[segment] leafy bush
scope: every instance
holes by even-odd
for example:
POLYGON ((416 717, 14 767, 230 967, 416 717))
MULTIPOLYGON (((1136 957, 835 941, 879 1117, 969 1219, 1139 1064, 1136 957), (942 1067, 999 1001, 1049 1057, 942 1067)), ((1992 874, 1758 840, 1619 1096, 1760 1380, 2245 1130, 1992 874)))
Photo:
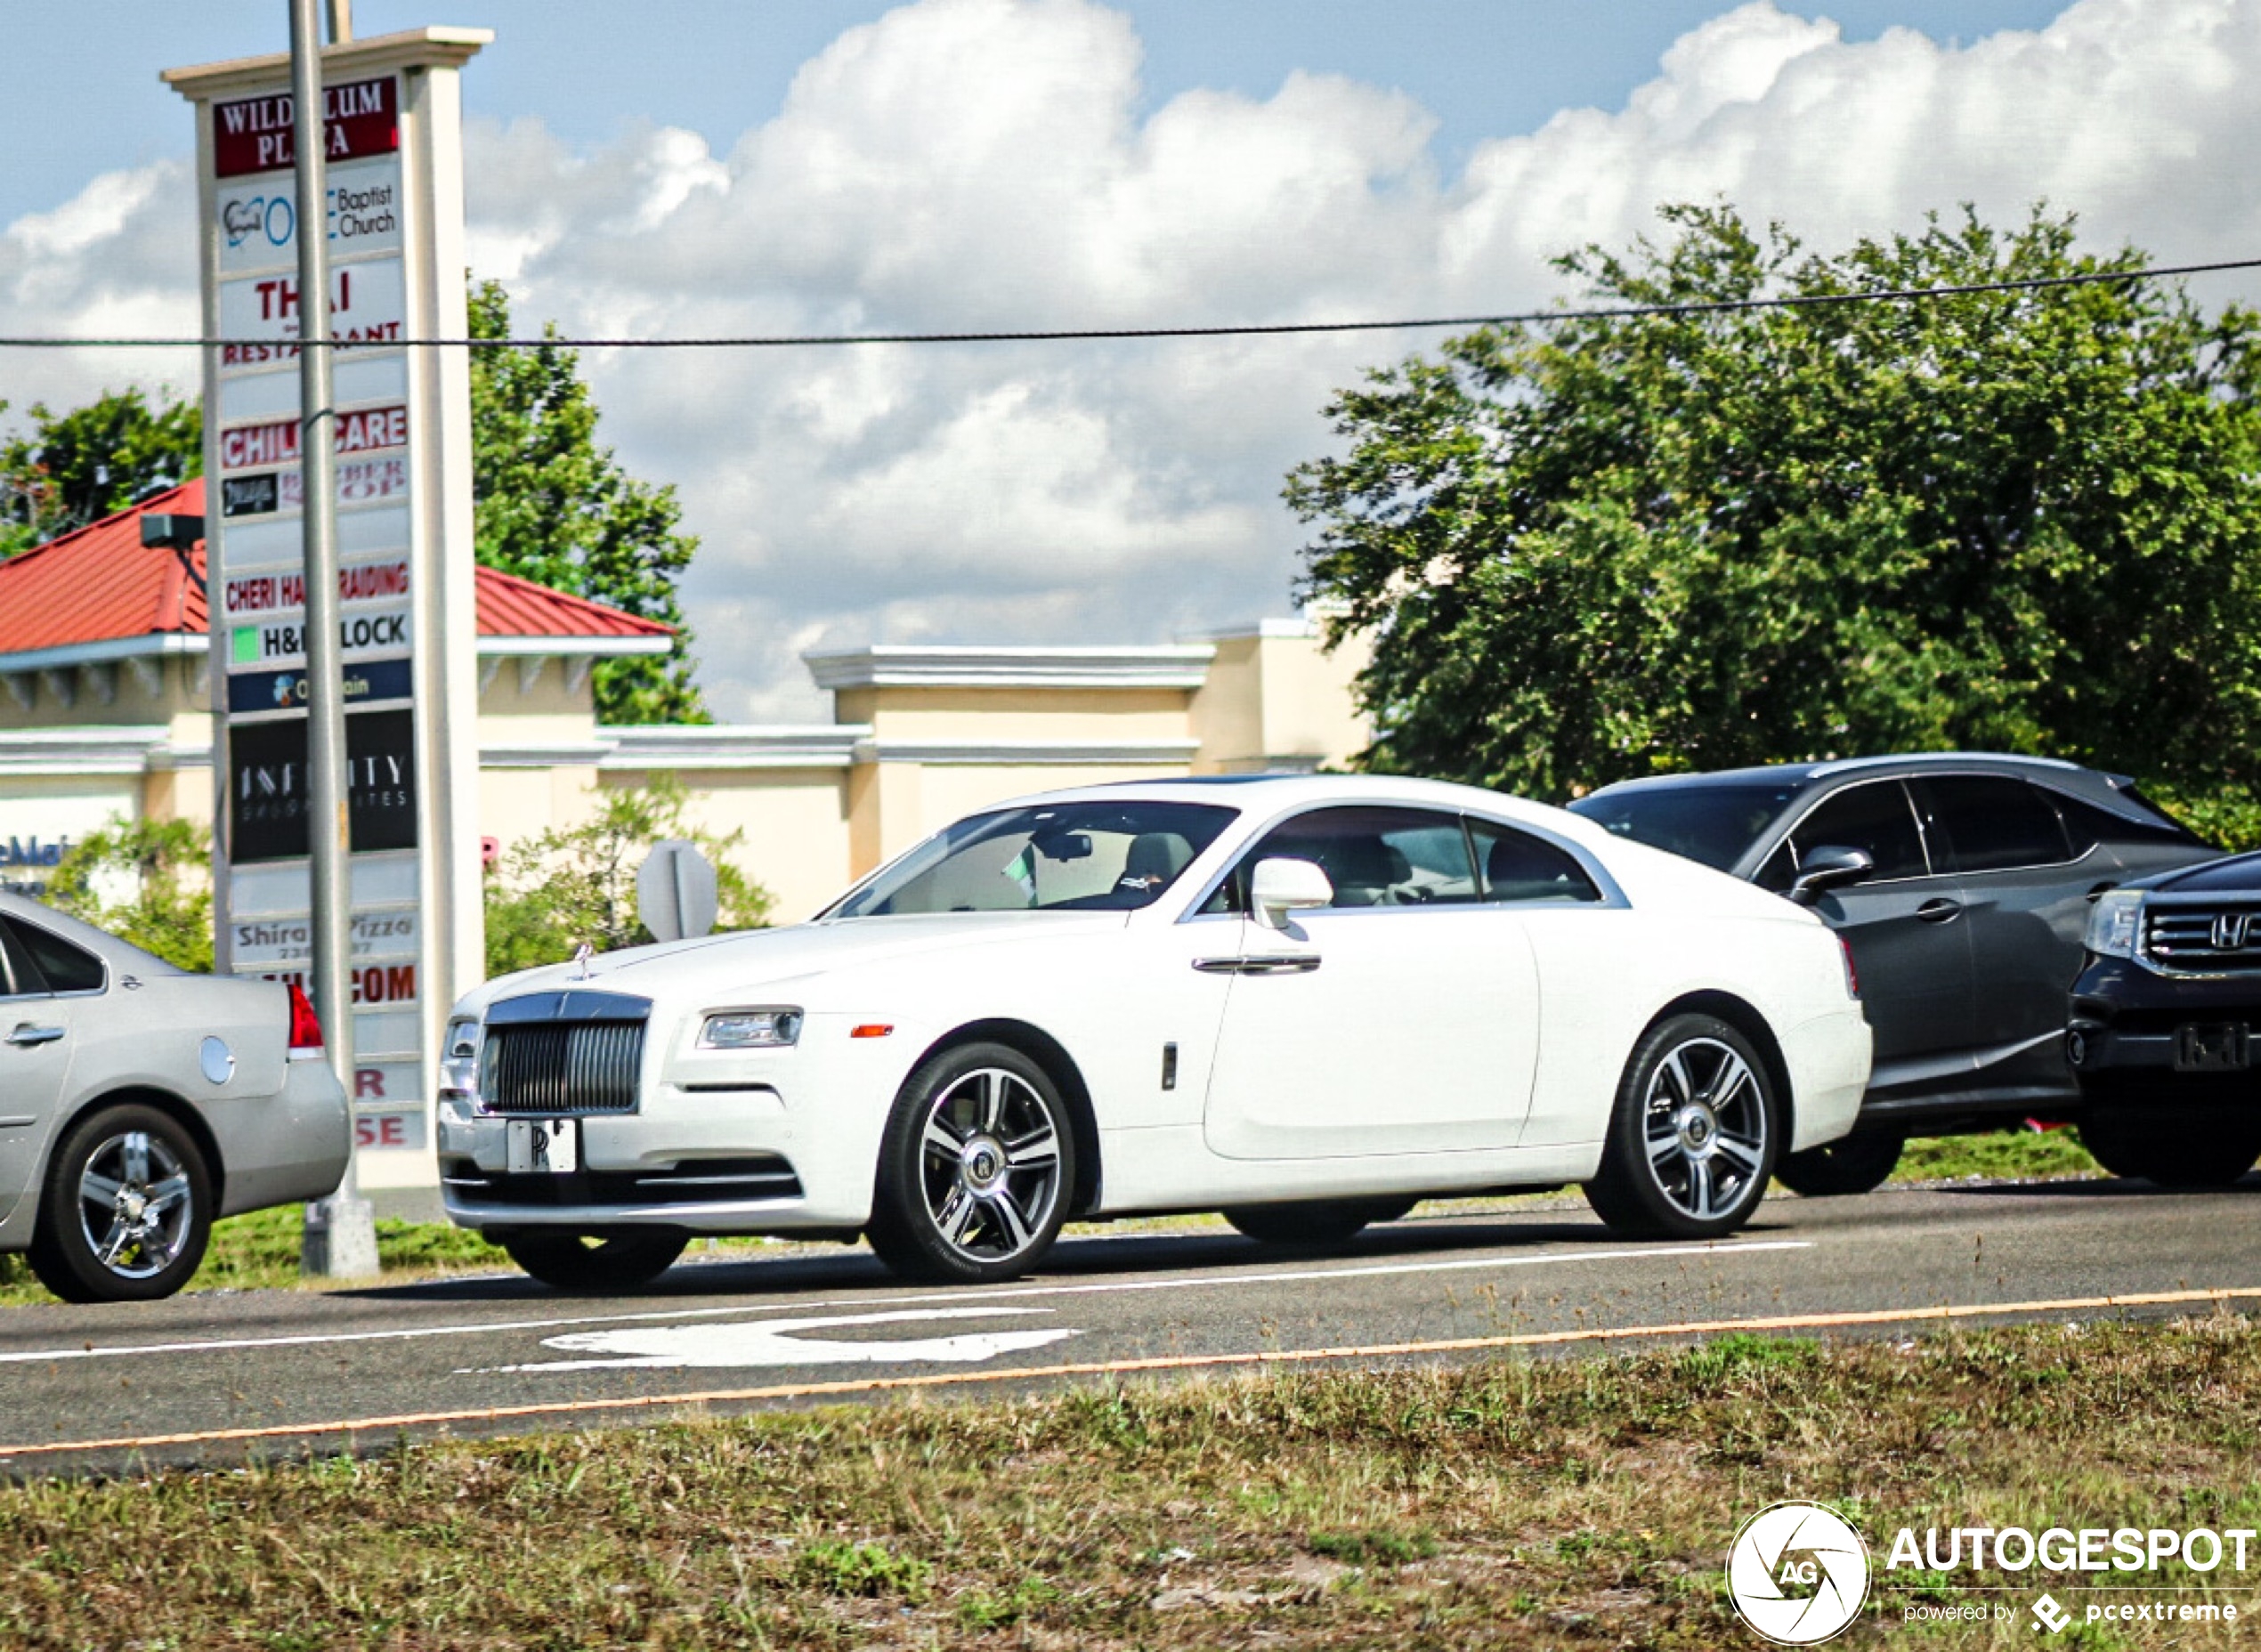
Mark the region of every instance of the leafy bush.
POLYGON ((721 907, 717 927, 725 930, 761 927, 774 905, 771 895, 730 862, 728 856, 742 845, 742 830, 719 836, 694 829, 685 819, 687 797, 679 781, 662 776, 638 790, 596 790, 596 811, 576 827, 548 830, 513 844, 488 875, 486 888, 486 968, 490 977, 563 961, 585 940, 602 952, 649 943, 653 939, 637 915, 636 874, 652 846, 667 839, 685 839, 697 845, 717 870, 721 907))
POLYGON ((182 968, 207 974, 214 968, 214 905, 211 881, 213 843, 210 829, 189 820, 128 821, 115 815, 101 828, 74 845, 56 869, 46 896, 50 904, 182 968))

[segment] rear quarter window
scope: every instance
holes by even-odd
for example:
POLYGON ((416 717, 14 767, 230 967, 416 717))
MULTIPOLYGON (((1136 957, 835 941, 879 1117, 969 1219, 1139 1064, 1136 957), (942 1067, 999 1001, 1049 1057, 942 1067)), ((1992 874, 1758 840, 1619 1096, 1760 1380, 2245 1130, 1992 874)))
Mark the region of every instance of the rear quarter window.
POLYGON ((48 990, 57 993, 101 991, 106 980, 106 968, 96 956, 32 923, 16 919, 0 919, 9 927, 16 942, 48 990))

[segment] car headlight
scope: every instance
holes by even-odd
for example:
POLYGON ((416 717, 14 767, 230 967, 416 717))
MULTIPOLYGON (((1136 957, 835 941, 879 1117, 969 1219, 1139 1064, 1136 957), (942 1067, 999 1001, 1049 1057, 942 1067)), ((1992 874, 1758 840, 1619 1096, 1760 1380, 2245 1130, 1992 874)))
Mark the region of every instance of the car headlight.
POLYGON ((474 1017, 452 1020, 446 1030, 442 1063, 442 1088, 469 1094, 475 1090, 482 1031, 481 1022, 474 1017))
POLYGON ((796 1043, 802 1022, 802 1012, 797 1008, 766 1008, 716 1013, 705 1016, 699 1041, 700 1049, 740 1049, 786 1047, 796 1043))
POLYGON ((2143 895, 2137 891, 2116 890, 2104 892, 2094 902, 2083 942, 2087 951, 2096 955, 2134 959, 2141 933, 2143 895))

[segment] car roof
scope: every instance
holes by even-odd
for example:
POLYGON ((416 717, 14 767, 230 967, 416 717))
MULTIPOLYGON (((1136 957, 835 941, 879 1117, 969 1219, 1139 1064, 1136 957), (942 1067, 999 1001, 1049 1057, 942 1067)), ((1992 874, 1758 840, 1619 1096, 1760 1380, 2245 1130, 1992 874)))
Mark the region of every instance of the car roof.
POLYGON ((2127 782, 2125 776, 2109 774, 2062 759, 2019 754, 1972 751, 1942 751, 1849 757, 1645 776, 1612 783, 1592 795, 1626 789, 1742 783, 1803 784, 1857 773, 1881 776, 1915 773, 1999 771, 2006 768, 2034 770, 2038 777, 2061 785, 2083 776, 2111 787, 2127 782))
POLYGON ((1505 820, 1521 820, 1557 832, 1568 831, 1584 840, 1597 827, 1552 806, 1475 786, 1406 776, 1357 774, 1253 773, 1116 781, 1027 795, 991 805, 977 813, 1066 802, 1122 802, 1127 798, 1229 806, 1244 814, 1268 816, 1308 804, 1393 804, 1485 814, 1505 820))
POLYGON ((145 973, 173 974, 187 973, 125 940, 36 900, 0 891, 0 914, 13 916, 42 927, 94 952, 113 964, 134 966, 145 973))

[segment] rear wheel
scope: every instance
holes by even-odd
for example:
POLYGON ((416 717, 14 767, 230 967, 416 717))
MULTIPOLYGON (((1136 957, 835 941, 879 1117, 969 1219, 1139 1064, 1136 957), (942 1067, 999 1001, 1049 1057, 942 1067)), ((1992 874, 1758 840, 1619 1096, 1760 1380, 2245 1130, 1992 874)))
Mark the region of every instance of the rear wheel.
POLYGON ((1363 1200, 1312 1201, 1228 1208, 1220 1213, 1237 1231, 1255 1240, 1276 1245, 1314 1248, 1344 1244, 1369 1225, 1396 1221, 1411 1211, 1417 1201, 1399 1198, 1363 1200))
POLYGON ((519 1233, 500 1240, 502 1247, 525 1273, 554 1289, 574 1292, 625 1292, 644 1287, 660 1275, 677 1259, 688 1243, 688 1235, 667 1230, 619 1232, 606 1235, 519 1233))
POLYGON ((1744 1224, 1762 1199, 1777 1155, 1777 1107, 1764 1065, 1742 1032, 1713 1016, 1685 1013, 1660 1022, 1641 1039, 1624 1072, 1598 1174, 1584 1189, 1591 1207, 1611 1227, 1639 1236, 1698 1238, 1726 1235, 1744 1224))
POLYGON ((1048 1251, 1063 1224, 1075 1171, 1074 1136, 1066 1106, 1049 1077, 1033 1061, 1009 1046, 983 1041, 948 1050, 921 1065, 900 1092, 882 1144, 868 1239, 888 1267, 908 1277, 961 1283, 990 1283, 1019 1277, 1048 1251))
POLYGON ((1819 1197, 1864 1194, 1882 1186, 1896 1167, 1902 1154, 1906 1138, 1892 1131, 1853 1135, 1822 1146, 1783 1155, 1774 1172, 1776 1178, 1802 1196, 1819 1197))
POLYGON ((66 1301, 85 1303, 158 1300, 177 1292, 198 1270, 207 1244, 213 1214, 211 1178, 203 1154, 182 1124, 153 1106, 124 1104, 94 1112, 68 1131, 50 1162, 29 1255, 32 1269, 49 1290, 66 1301))
POLYGON ((2236 1183, 2261 1157, 2261 1117, 2244 1106, 2235 1110, 2169 1105, 2154 1107, 2099 1106, 2078 1126, 2081 1142, 2103 1167, 2117 1177, 2143 1179, 2173 1188, 2219 1188, 2236 1183))

